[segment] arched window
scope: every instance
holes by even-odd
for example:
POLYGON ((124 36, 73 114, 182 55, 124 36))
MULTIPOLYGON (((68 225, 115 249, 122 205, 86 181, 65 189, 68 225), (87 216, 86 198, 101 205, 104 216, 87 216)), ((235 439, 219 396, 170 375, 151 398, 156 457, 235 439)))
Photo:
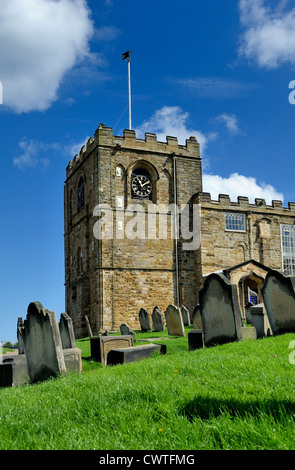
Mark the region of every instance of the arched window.
POLYGON ((84 208, 85 204, 85 181, 83 176, 81 176, 80 180, 79 178, 77 200, 78 211, 79 211, 84 208))

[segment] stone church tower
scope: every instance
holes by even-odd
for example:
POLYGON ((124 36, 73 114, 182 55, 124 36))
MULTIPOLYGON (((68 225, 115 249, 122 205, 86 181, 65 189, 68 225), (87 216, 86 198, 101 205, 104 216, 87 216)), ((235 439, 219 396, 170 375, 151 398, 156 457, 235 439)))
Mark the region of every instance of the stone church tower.
POLYGON ((132 328, 139 329, 138 312, 143 307, 151 313, 156 304, 163 312, 170 303, 184 305, 190 309, 196 304, 197 274, 195 252, 182 250, 180 238, 170 236, 175 214, 167 212, 167 236, 159 235, 159 213, 172 204, 178 206, 191 204, 194 195, 202 191, 201 162, 198 143, 194 136, 188 139, 185 145, 179 145, 176 137, 167 137, 166 142, 158 142, 155 134, 145 133, 145 139, 138 139, 133 131, 125 129, 123 137, 114 136, 112 129, 100 124, 95 134, 68 165, 64 190, 65 218, 65 271, 66 311, 72 317, 76 337, 87 336, 85 316, 87 316, 94 334, 107 330, 118 331, 121 324, 126 322, 132 328), (103 215, 111 223, 109 236, 99 237, 95 231, 103 215), (147 220, 156 220, 156 232, 151 237, 147 220), (141 210, 134 219, 132 204, 141 210), (98 212, 101 207, 105 208, 105 212, 98 212))

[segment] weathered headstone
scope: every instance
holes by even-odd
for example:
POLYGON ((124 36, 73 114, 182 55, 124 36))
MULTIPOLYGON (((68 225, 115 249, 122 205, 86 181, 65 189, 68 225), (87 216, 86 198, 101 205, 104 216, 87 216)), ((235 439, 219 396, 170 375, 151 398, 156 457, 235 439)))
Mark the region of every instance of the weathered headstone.
POLYGON ((240 306, 239 305, 237 289, 236 285, 232 285, 228 279, 222 274, 213 273, 207 277, 203 288, 200 292, 200 306, 205 347, 212 346, 216 344, 222 344, 228 342, 236 341, 242 339, 242 334, 241 329, 242 323, 240 306))
POLYGON ((59 328, 62 344, 63 349, 76 348, 74 331, 73 327, 72 320, 67 314, 68 313, 62 313, 60 318, 59 327, 59 328))
POLYGON ((24 324, 22 318, 23 317, 19 317, 17 323, 17 334, 18 346, 18 350, 19 354, 24 354, 24 348, 22 334, 24 324))
POLYGON ((190 322, 190 318, 188 309, 185 306, 181 305, 180 309, 182 314, 183 322, 184 326, 189 326, 190 322))
POLYGON ((157 306, 155 306, 152 313, 152 317, 153 329, 155 331, 164 331, 165 327, 164 322, 164 316, 161 312, 160 308, 157 306))
POLYGON ((171 304, 166 308, 165 313, 165 315, 168 332, 169 335, 174 336, 185 336, 185 332, 183 322, 182 316, 180 308, 171 304))
POLYGON ((42 381, 52 376, 66 373, 66 369, 63 352, 61 339, 57 320, 54 312, 44 309, 40 302, 33 302, 29 304, 22 334, 29 375, 32 382, 42 381))
POLYGON ((139 312, 139 317, 141 329, 143 331, 150 331, 151 329, 151 325, 149 313, 143 308, 141 308, 139 312))
POLYGON ((192 315, 192 322, 194 329, 202 329, 202 323, 200 309, 200 305, 198 304, 196 304, 193 309, 192 312, 191 317, 192 315))
POLYGON ((273 270, 267 273, 262 290, 263 299, 266 311, 273 334, 276 335, 295 331, 295 276, 288 276, 278 271, 273 270))
POLYGON ((130 335, 132 336, 134 341, 135 341, 135 336, 136 336, 134 331, 125 323, 124 323, 120 325, 120 331, 121 335, 130 335))

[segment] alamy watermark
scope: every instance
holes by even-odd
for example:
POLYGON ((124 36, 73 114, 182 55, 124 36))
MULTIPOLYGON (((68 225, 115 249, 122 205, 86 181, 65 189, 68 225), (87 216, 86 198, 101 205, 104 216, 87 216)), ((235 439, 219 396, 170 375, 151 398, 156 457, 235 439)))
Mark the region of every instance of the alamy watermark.
POLYGON ((289 97, 289 103, 293 105, 295 104, 295 80, 293 80, 289 82, 289 89, 293 89, 294 90, 290 92, 289 97))
POLYGON ((135 203, 128 205, 124 210, 123 205, 123 198, 118 197, 115 211, 109 204, 100 204, 96 205, 93 211, 93 216, 100 217, 95 223, 93 227, 93 233, 95 238, 99 240, 106 239, 126 239, 133 240, 137 239, 160 240, 165 240, 169 238, 176 240, 181 240, 183 251, 197 250, 200 245, 200 231, 201 223, 200 207, 197 203, 193 205, 185 204, 178 205, 173 203, 169 205, 161 204, 148 204, 147 208, 143 205, 139 203, 135 203))

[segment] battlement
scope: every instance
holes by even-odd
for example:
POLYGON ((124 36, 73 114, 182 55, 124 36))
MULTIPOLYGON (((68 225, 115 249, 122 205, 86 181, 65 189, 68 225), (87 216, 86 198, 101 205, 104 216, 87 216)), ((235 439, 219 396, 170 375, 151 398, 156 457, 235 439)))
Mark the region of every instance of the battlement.
POLYGON ((168 155, 174 155, 193 158, 200 158, 200 151, 199 144, 196 137, 192 136, 188 139, 186 139, 186 145, 179 145, 177 137, 167 136, 166 138, 166 142, 157 141, 157 135, 153 133, 145 133, 145 139, 140 139, 136 137, 136 131, 124 129, 122 137, 113 135, 113 129, 101 123, 95 132, 93 140, 92 136, 88 141, 87 144, 82 147, 79 153, 69 163, 67 167, 67 177, 94 149, 97 146, 113 148, 115 150, 125 149, 153 153, 162 153, 168 155))
POLYGON ((261 211, 264 213, 272 213, 286 214, 295 215, 295 202, 289 202, 288 207, 284 207, 282 201, 277 200, 273 200, 271 205, 267 205, 265 200, 260 198, 255 198, 255 203, 250 203, 248 197, 238 196, 237 200, 236 202, 231 200, 229 195, 223 194, 219 194, 218 200, 211 199, 211 194, 206 192, 201 192, 195 195, 195 202, 201 205, 202 207, 210 209, 210 208, 215 209, 234 211, 234 210, 246 212, 257 212, 261 211))

